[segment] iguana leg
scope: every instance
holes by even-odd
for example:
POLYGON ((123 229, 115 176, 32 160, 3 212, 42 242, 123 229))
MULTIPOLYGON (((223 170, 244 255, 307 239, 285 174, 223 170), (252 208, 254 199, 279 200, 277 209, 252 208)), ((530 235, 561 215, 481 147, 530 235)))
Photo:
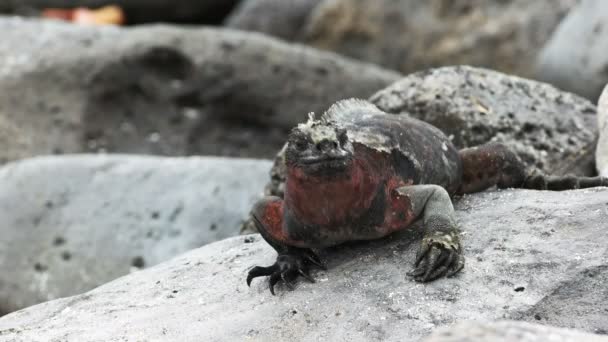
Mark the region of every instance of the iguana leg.
POLYGON ((437 185, 415 185, 401 187, 395 190, 394 200, 401 201, 409 204, 405 207, 411 207, 413 217, 422 218, 424 226, 427 230, 416 257, 415 268, 409 275, 419 282, 427 282, 443 276, 452 276, 461 270, 464 266, 464 258, 459 239, 459 233, 456 222, 454 209, 448 192, 442 187, 437 185))
POLYGON ((520 160, 517 155, 504 145, 497 143, 489 143, 475 147, 464 149, 459 152, 463 165, 463 178, 459 193, 470 193, 484 190, 495 185, 499 188, 520 188, 544 190, 562 190, 593 187, 598 186, 608 186, 608 178, 598 177, 554 176, 549 176, 541 174, 528 173, 525 166, 520 160))
POLYGON ((480 146, 464 149, 459 152, 463 165, 463 174, 462 183, 458 193, 469 193, 481 191, 496 185, 500 188, 514 187, 518 187, 523 184, 526 178, 526 169, 524 164, 520 160, 517 155, 504 145, 497 143, 489 143, 480 146))
POLYGON ((296 242, 290 240, 284 233, 283 228, 283 200, 277 197, 267 197, 257 202, 252 211, 253 220, 258 231, 267 243, 273 247, 278 253, 276 261, 273 265, 265 267, 259 266, 253 267, 249 272, 247 278, 247 285, 251 284, 252 279, 262 276, 269 276, 269 286, 270 292, 274 295, 274 285, 282 279, 289 288, 293 287, 292 283, 299 275, 312 282, 315 281, 309 273, 309 266, 314 265, 325 268, 319 257, 310 249, 291 246, 289 245, 296 242))

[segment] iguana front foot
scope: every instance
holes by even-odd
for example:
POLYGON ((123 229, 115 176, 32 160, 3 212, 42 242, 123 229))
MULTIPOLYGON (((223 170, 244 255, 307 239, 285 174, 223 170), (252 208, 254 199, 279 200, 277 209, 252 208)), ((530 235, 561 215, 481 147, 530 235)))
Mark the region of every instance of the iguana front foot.
POLYGON ((458 238, 455 233, 441 233, 437 232, 423 238, 420 249, 417 253, 415 265, 415 269, 407 274, 415 279, 415 281, 422 282, 428 282, 443 276, 451 277, 460 271, 464 266, 464 259, 458 238))
POLYGON ((257 277, 264 276, 269 276, 269 287, 271 294, 275 296, 274 287, 281 279, 289 289, 294 289, 294 282, 300 275, 312 283, 316 282, 309 273, 309 269, 312 264, 325 270, 326 268, 318 256, 311 249, 298 249, 296 250, 291 250, 286 254, 279 254, 276 261, 273 265, 266 267, 256 266, 249 271, 247 278, 247 283, 249 287, 252 280, 257 277))

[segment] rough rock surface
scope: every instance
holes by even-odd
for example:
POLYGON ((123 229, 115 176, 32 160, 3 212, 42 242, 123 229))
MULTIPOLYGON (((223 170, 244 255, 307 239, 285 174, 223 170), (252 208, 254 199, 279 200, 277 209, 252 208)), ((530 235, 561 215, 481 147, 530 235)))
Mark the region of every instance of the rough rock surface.
POLYGON ((602 94, 598 102, 598 107, 597 109, 598 117, 599 137, 596 152, 596 164, 599 174, 608 177, 608 85, 606 85, 602 94))
POLYGON ((425 284, 415 283, 404 274, 411 269, 420 234, 421 226, 383 240, 349 244, 327 250, 321 255, 328 263, 329 270, 313 272, 317 283, 299 282, 294 292, 278 286, 278 296, 270 295, 266 281, 256 279, 248 289, 244 277, 251 266, 271 264, 277 255, 258 235, 235 237, 192 251, 149 269, 134 273, 79 296, 47 302, 0 318, 0 341, 27 340, 120 340, 237 341, 249 339, 260 341, 292 340, 299 341, 337 340, 360 341, 378 340, 391 341, 416 340, 429 334, 434 328, 465 320, 492 320, 516 317, 520 320, 579 328, 587 332, 607 331, 608 292, 601 280, 608 276, 608 237, 606 233, 608 187, 564 192, 548 192, 517 190, 482 193, 463 197, 456 205, 459 223, 462 228, 467 266, 458 277, 425 284), (581 300, 580 294, 587 295, 595 300, 581 300))
POLYGON ((594 173, 593 163, 597 134, 596 107, 588 101, 573 94, 561 91, 549 85, 484 69, 464 67, 445 67, 412 74, 372 96, 370 100, 383 110, 390 113, 408 114, 437 126, 449 136, 453 136, 454 143, 459 147, 469 147, 492 141, 502 142, 512 147, 528 165, 536 167, 548 173, 557 174, 575 173, 581 175, 594 173))
POLYGON ((543 48, 538 57, 535 74, 535 78, 554 84, 562 89, 576 93, 586 97, 595 102, 598 98, 604 86, 608 81, 608 22, 608 2, 601 0, 583 0, 580 5, 573 9, 557 28, 555 32, 543 48))
POLYGON ((305 119, 309 111, 319 111, 339 99, 356 96, 366 97, 398 79, 399 75, 370 65, 346 60, 335 55, 300 46, 288 44, 257 34, 207 28, 195 29, 181 29, 163 26, 140 26, 130 29, 100 27, 81 27, 57 22, 14 19, 0 19, 0 134, 15 133, 0 140, 19 143, 19 149, 9 144, 0 154, 0 162, 15 158, 42 154, 104 151, 145 154, 176 155, 204 154, 258 157, 273 156, 283 143, 288 129, 305 119))
POLYGON ((440 329, 427 338, 422 342, 542 342, 546 341, 557 342, 578 342, 582 341, 593 342, 608 342, 608 336, 603 336, 585 333, 574 330, 543 326, 543 325, 509 321, 501 321, 497 322, 486 323, 476 322, 465 322, 457 324, 451 327, 440 329))
POLYGON ((0 170, 0 209, 2 216, 0 223, 0 312, 10 311, 51 299, 84 292, 127 273, 131 270, 157 264, 183 252, 220 239, 238 234, 238 226, 261 194, 270 166, 270 161, 217 158, 169 158, 130 156, 75 155, 58 157, 41 157, 8 164, 0 170), (247 170, 247 177, 243 177, 242 170, 247 170))
POLYGON ((38 11, 45 8, 66 8, 83 7, 96 8, 108 5, 117 5, 124 9, 129 24, 159 21, 185 22, 218 23, 232 10, 239 0, 2 0, 0 7, 0 12, 19 14, 34 14, 38 11))
POLYGON ((232 28, 269 34, 279 38, 292 41, 303 39, 303 29, 311 12, 323 0, 242 0, 239 5, 226 20, 225 25, 232 28))
MULTIPOLYGON (((530 77, 537 53, 570 8, 574 7, 578 0, 544 0, 538 1, 516 0, 468 0, 464 1, 446 0, 421 1, 417 0, 324 0, 311 10, 302 7, 297 14, 302 18, 309 11, 305 26, 295 21, 291 30, 300 29, 299 33, 289 35, 318 48, 329 50, 406 73, 437 66, 464 64, 486 67, 530 77)), ((270 26, 262 24, 264 18, 274 18, 275 12, 270 10, 268 4, 274 1, 247 0, 238 13, 239 20, 228 23, 242 29, 255 30, 272 35, 285 37, 285 25, 270 26), (259 11, 260 6, 268 9, 265 14, 259 11)), ((277 4, 278 12, 288 11, 290 1, 283 1, 283 5, 277 4)))

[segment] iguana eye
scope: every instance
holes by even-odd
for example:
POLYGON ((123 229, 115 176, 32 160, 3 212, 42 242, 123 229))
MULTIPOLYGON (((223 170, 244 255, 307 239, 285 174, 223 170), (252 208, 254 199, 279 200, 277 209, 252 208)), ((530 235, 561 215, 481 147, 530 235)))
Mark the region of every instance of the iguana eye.
POLYGON ((297 150, 302 151, 306 150, 308 146, 308 145, 307 141, 300 139, 295 142, 295 146, 297 150))

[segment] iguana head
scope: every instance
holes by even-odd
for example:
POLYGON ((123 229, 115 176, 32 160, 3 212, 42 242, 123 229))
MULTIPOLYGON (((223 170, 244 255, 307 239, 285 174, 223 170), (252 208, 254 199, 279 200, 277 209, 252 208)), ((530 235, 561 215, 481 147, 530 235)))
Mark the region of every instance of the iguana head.
POLYGON ((337 176, 341 174, 347 173, 352 163, 353 155, 353 145, 349 140, 346 130, 337 127, 335 123, 331 121, 321 119, 316 121, 313 115, 310 115, 309 120, 305 123, 299 125, 292 130, 289 136, 285 152, 285 161, 287 168, 296 168, 302 171, 303 174, 309 176, 337 176))

